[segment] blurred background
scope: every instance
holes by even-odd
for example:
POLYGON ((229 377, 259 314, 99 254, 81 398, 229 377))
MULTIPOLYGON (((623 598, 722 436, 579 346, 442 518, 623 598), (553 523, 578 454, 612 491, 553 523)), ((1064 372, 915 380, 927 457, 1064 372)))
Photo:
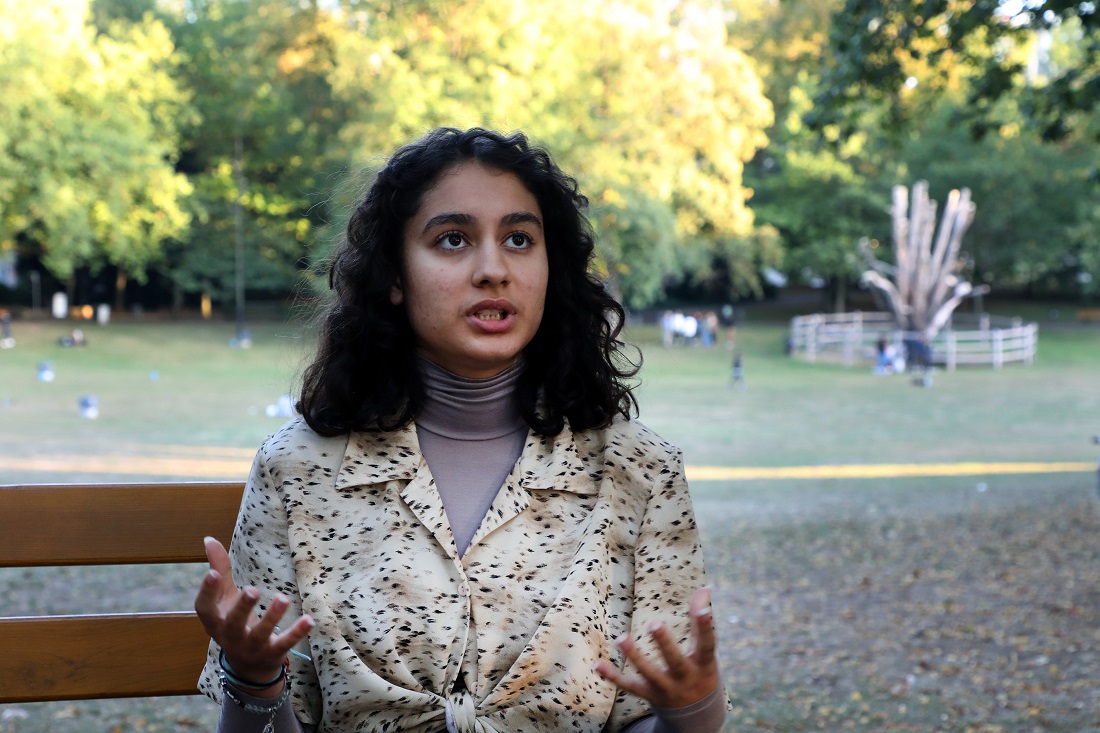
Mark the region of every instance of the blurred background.
POLYGON ((817 289, 829 310, 846 310, 863 268, 854 243, 890 244, 890 187, 927 179, 932 198, 943 202, 950 188, 970 188, 979 212, 965 241, 963 265, 967 279, 992 286, 992 293, 1092 302, 1100 278, 1097 15, 1094 2, 898 0, 518 0, 486 2, 310 0, 3 0, 0 37, 0 305, 19 317, 48 312, 58 291, 78 318, 105 303, 115 314, 228 315, 243 331, 248 310, 315 296, 318 268, 341 229, 347 207, 386 154, 436 125, 522 129, 579 179, 600 236, 599 267, 631 310, 668 303, 741 301, 771 295, 779 285, 817 289))

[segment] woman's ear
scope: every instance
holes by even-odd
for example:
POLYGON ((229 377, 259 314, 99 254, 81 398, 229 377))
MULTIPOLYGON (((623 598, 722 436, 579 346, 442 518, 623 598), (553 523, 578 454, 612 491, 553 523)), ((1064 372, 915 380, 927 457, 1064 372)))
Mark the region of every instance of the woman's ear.
POLYGON ((390 296, 390 301, 392 305, 397 306, 402 304, 404 299, 403 290, 399 279, 398 278, 391 287, 390 296))

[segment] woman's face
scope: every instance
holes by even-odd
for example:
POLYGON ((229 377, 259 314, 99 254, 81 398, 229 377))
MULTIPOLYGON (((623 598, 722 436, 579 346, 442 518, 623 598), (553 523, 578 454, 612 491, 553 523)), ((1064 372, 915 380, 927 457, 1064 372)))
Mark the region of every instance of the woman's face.
POLYGON ((542 217, 538 202, 516 175, 470 161, 445 171, 426 194, 418 212, 404 225, 403 275, 391 292, 391 302, 404 305, 415 336, 418 353, 451 372, 467 378, 484 378, 496 375, 515 363, 535 334, 542 319, 548 280, 548 264, 542 217))

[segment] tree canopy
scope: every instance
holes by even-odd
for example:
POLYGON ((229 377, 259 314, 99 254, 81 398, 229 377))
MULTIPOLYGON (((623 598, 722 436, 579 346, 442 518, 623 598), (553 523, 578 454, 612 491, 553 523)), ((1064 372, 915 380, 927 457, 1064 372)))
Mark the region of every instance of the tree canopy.
POLYGON ((1082 105, 1060 117, 1063 135, 1053 140, 1027 103, 1052 89, 1045 80, 1068 68, 1083 85, 1094 38, 1085 32, 1073 9, 1043 18, 1044 28, 1030 27, 1038 4, 1028 5, 1031 15, 1013 11, 1016 25, 996 28, 996 40, 980 29, 983 9, 981 3, 897 2, 854 3, 847 0, 785 0, 761 3, 745 1, 733 28, 734 42, 749 50, 764 80, 766 93, 776 106, 776 122, 768 131, 769 143, 746 169, 746 183, 756 192, 751 202, 758 225, 774 225, 782 238, 787 272, 795 282, 827 281, 843 308, 843 291, 858 268, 857 243, 861 236, 886 242, 889 223, 888 192, 896 185, 927 179, 935 197, 945 197, 950 189, 970 187, 979 212, 962 247, 975 279, 1000 290, 1086 295, 1094 276, 1094 251, 1100 235, 1093 213, 1098 184, 1097 115, 1082 105), (1014 63, 1023 63, 1021 73, 999 77, 1019 92, 992 96, 984 80, 1014 63))
POLYGON ((191 232, 171 248, 169 277, 181 290, 201 290, 224 300, 234 291, 237 271, 235 241, 239 238, 247 254, 244 268, 250 288, 272 292, 290 292, 320 235, 328 213, 325 206, 331 175, 345 166, 336 142, 347 117, 328 87, 335 35, 345 30, 333 15, 312 5, 272 1, 206 0, 189 6, 188 12, 166 15, 181 57, 180 78, 188 88, 202 91, 194 97, 195 118, 185 129, 180 166, 196 185, 191 204, 197 212, 191 232))
MULTIPOLYGON (((598 3, 552 0, 468 0, 464 2, 402 2, 348 13, 356 32, 341 36, 331 77, 335 95, 350 109, 362 111, 342 132, 357 158, 369 160, 437 125, 482 125, 506 130, 521 129, 550 149, 564 169, 578 177, 594 204, 595 222, 602 235, 604 265, 630 305, 643 305, 659 297, 665 278, 687 272, 705 274, 723 243, 753 234, 753 222, 742 180, 743 165, 764 142, 763 130, 771 121, 770 107, 747 58, 728 43, 719 5, 673 4, 644 0, 598 3)), ((755 287, 755 268, 744 272, 742 286, 755 287)))
POLYGON ((108 33, 97 34, 89 27, 87 0, 1 0, 0 15, 0 86, 4 91, 0 105, 0 243, 39 255, 44 265, 60 279, 68 278, 78 266, 95 269, 111 263, 140 278, 159 255, 164 241, 185 231, 189 222, 186 200, 193 189, 188 179, 174 170, 179 136, 177 122, 187 109, 188 95, 173 78, 174 46, 166 27, 155 21, 113 24, 108 33))
POLYGON ((848 130, 870 106, 885 106, 892 126, 904 127, 907 117, 906 97, 929 95, 957 85, 961 71, 967 78, 967 103, 957 111, 979 138, 1004 120, 1006 108, 1015 109, 1047 139, 1060 139, 1100 104, 1100 13, 1095 2, 1086 0, 846 0, 833 16, 829 39, 830 59, 816 103, 815 125, 823 127, 834 123, 848 130))
POLYGON ((291 293, 321 265, 340 232, 350 202, 387 153, 438 125, 520 129, 549 150, 591 199, 601 273, 631 308, 665 299, 670 286, 729 299, 761 292, 760 272, 781 267, 794 283, 827 283, 841 308, 846 287, 859 281, 859 238, 887 239, 890 189, 925 178, 934 197, 967 186, 979 209, 960 254, 982 285, 1039 292, 1094 293, 1100 276, 1100 150, 1100 118, 1096 115, 1098 30, 1094 3, 969 0, 619 0, 599 4, 581 0, 333 0, 191 0, 41 0, 0 0, 0 249, 40 263, 59 279, 109 266, 139 278, 152 271, 182 295, 203 293, 225 303, 241 286, 275 295, 291 293))

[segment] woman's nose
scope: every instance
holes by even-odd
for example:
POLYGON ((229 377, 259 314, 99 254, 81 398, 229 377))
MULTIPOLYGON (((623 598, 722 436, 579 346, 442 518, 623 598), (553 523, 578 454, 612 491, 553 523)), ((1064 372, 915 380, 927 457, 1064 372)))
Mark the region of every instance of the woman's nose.
POLYGON ((508 282, 509 273, 505 254, 496 242, 486 242, 478 246, 474 276, 474 283, 479 286, 504 284, 508 282))

